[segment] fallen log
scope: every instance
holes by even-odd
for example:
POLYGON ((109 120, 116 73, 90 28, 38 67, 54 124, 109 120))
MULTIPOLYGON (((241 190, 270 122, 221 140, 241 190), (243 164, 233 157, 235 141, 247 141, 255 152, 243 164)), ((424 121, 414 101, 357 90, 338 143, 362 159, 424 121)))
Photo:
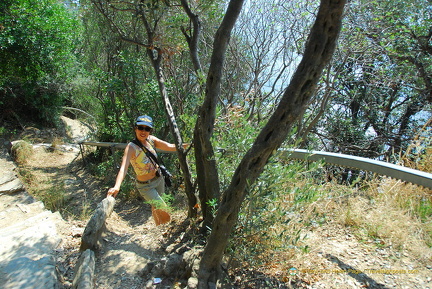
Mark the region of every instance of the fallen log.
POLYGON ((111 195, 103 200, 99 203, 96 210, 91 218, 88 223, 85 229, 83 234, 80 249, 81 253, 82 252, 88 249, 95 250, 101 235, 105 228, 105 223, 106 219, 110 216, 114 208, 115 200, 111 195))
POLYGON ((91 289, 95 287, 94 277, 95 265, 95 255, 92 250, 88 249, 83 252, 80 257, 76 265, 75 270, 74 278, 72 286, 73 289, 91 289))

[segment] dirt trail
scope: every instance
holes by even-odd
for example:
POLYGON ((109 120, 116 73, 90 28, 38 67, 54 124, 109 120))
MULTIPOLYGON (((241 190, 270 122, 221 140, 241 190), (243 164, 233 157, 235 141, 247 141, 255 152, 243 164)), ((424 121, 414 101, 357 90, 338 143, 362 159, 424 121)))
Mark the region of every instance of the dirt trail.
POLYGON ((432 269, 430 262, 431 252, 430 248, 425 248, 424 256, 416 256, 408 250, 396 250, 389 246, 381 246, 375 242, 360 242, 349 229, 334 223, 329 223, 328 225, 320 227, 308 234, 308 241, 311 251, 303 257, 303 261, 298 263, 299 276, 312 284, 309 288, 432 288, 432 269))
MULTIPOLYGON (((64 192, 68 206, 63 212, 63 217, 67 222, 69 226, 62 231, 63 242, 58 250, 58 264, 64 288, 70 288, 72 284, 75 264, 79 256, 80 239, 92 212, 100 201, 105 198, 108 186, 112 185, 115 180, 110 180, 105 183, 101 180, 95 180, 84 168, 79 147, 75 142, 83 138, 89 132, 87 128, 77 120, 61 117, 67 128, 68 138, 71 143, 57 144, 54 148, 49 144, 39 144, 34 146, 34 153, 27 166, 32 172, 33 178, 37 180, 40 188, 48 190, 53 187, 64 192)), ((141 276, 140 272, 151 262, 162 258, 166 253, 161 249, 167 236, 165 232, 169 229, 170 225, 156 227, 151 216, 150 206, 139 200, 125 200, 121 198, 117 198, 113 213, 107 221, 107 229, 103 236, 100 249, 96 254, 95 284, 97 288, 142 288, 146 285, 154 282, 154 276, 141 276)), ((172 280, 161 279, 161 284, 172 283, 172 280)), ((186 216, 173 216, 175 220, 186 216)))

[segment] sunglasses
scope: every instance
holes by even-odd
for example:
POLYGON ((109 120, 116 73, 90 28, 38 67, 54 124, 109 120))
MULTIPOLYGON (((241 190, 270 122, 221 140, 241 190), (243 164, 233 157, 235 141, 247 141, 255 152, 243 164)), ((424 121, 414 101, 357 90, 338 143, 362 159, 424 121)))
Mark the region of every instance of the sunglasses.
POLYGON ((143 130, 148 132, 152 131, 152 128, 145 126, 136 126, 137 129, 141 131, 143 131, 143 130))

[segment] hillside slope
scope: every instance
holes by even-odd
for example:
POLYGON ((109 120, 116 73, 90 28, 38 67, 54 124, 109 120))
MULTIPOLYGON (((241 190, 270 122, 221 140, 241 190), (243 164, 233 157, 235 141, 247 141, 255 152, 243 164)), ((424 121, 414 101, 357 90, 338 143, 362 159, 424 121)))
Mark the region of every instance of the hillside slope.
MULTIPOLYGON (((419 240, 417 228, 406 215, 381 207, 375 205, 360 195, 348 200, 324 200, 318 205, 333 213, 329 214, 323 222, 312 225, 302 231, 304 251, 294 249, 289 252, 279 252, 262 268, 241 267, 229 268, 225 287, 232 288, 432 288, 432 250, 419 240), (342 221, 339 211, 347 202, 356 210, 356 204, 363 204, 362 211, 355 212, 367 219, 381 214, 383 225, 375 230, 381 230, 396 219, 398 223, 390 228, 400 228, 408 236, 405 247, 392 243, 391 238, 380 237, 377 231, 375 238, 365 238, 355 228, 356 219, 345 216, 342 221)), ((107 222, 107 231, 96 257, 96 288, 185 288, 186 281, 172 273, 148 269, 156 266, 161 261, 173 257, 171 249, 182 242, 182 231, 185 230, 186 210, 181 209, 173 213, 173 222, 167 225, 156 227, 152 219, 149 205, 137 199, 126 199, 118 197, 113 213, 107 222)), ((114 176, 108 176, 104 179, 97 179, 89 173, 89 169, 82 160, 79 148, 75 142, 87 133, 86 129, 79 121, 62 118, 68 127, 66 140, 61 144, 34 144, 34 153, 27 163, 21 167, 23 181, 30 190, 37 185, 38 191, 32 193, 48 192, 61 194, 63 202, 61 212, 65 225, 58 229, 62 242, 57 246, 56 253, 57 266, 62 288, 71 288, 73 277, 73 270, 79 254, 80 239, 86 224, 97 204, 105 197, 108 187, 112 185, 114 176)))

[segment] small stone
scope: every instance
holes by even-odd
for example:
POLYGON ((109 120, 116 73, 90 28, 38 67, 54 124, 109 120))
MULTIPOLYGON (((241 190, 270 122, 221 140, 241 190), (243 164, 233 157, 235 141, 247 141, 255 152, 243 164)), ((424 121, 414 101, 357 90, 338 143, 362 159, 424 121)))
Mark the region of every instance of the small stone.
POLYGON ((198 279, 194 277, 190 277, 188 280, 188 284, 187 285, 189 289, 193 289, 198 288, 198 279))

